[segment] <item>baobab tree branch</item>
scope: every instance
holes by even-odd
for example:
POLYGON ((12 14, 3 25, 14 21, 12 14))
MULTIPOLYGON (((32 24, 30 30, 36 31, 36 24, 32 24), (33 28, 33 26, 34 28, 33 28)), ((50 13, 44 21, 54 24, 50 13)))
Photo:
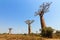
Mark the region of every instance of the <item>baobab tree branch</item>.
POLYGON ((45 13, 49 11, 49 8, 52 2, 50 3, 42 3, 44 4, 40 5, 40 10, 39 8, 38 12, 34 12, 37 14, 35 15, 39 15, 43 16, 44 14, 45 13))

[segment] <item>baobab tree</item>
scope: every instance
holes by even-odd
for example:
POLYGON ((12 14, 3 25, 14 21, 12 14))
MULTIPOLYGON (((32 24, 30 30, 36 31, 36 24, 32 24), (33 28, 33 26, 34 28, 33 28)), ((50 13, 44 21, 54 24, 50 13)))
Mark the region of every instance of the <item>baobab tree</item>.
POLYGON ((32 33, 31 32, 31 24, 35 21, 33 20, 26 20, 25 23, 28 24, 28 34, 32 33))
POLYGON ((47 27, 46 26, 43 15, 49 11, 49 8, 51 3, 42 3, 44 4, 40 5, 40 10, 39 8, 38 12, 34 12, 37 14, 35 15, 39 15, 41 23, 41 28, 47 27))
POLYGON ((11 32, 12 28, 9 28, 9 34, 11 34, 11 32))

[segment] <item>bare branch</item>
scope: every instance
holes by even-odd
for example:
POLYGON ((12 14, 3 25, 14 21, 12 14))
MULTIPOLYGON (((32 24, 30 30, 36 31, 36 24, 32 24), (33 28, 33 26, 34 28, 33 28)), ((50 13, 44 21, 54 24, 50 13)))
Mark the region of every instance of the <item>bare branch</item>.
POLYGON ((38 12, 35 12, 37 16, 38 15, 43 16, 44 14, 45 13, 49 11, 49 8, 52 2, 50 3, 46 2, 48 3, 42 3, 44 4, 40 5, 40 10, 39 8, 38 12))
POLYGON ((34 20, 26 20, 25 22, 26 24, 30 24, 34 22, 34 20))

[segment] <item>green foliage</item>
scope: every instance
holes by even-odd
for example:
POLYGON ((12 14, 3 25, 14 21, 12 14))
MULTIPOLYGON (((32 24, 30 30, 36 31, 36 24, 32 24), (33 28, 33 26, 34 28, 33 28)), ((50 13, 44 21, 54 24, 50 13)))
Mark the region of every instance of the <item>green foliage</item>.
POLYGON ((60 34, 60 31, 56 30, 58 31, 55 32, 60 34))
POLYGON ((2 34, 6 34, 8 33, 4 33, 2 34))
POLYGON ((28 35, 32 36, 37 35, 35 33, 31 33, 28 35))
POLYGON ((54 34, 53 32, 53 38, 60 38, 60 30, 56 30, 54 34))
POLYGON ((60 31, 57 30, 55 34, 58 36, 60 36, 60 31))
POLYGON ((42 37, 46 37, 51 38, 53 33, 53 29, 50 27, 46 27, 44 28, 43 28, 41 33, 42 37))

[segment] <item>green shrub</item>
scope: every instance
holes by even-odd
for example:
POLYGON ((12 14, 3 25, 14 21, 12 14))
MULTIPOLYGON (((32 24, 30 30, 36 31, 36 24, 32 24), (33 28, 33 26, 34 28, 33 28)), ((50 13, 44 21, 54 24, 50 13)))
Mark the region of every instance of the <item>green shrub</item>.
POLYGON ((45 37, 52 38, 53 30, 51 27, 47 27, 43 28, 41 33, 42 37, 45 37))
POLYGON ((60 37, 60 31, 57 30, 55 34, 56 34, 56 36, 60 37))

